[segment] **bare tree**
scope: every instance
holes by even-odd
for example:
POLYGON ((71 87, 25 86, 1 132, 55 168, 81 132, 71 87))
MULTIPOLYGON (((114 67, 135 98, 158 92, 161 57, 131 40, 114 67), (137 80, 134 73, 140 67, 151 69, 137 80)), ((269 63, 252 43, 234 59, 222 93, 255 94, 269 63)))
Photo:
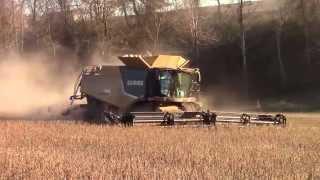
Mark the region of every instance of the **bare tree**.
POLYGON ((96 31, 98 35, 98 37, 102 37, 100 41, 101 41, 102 44, 101 51, 102 56, 106 56, 108 49, 107 42, 112 40, 111 32, 111 28, 112 28, 110 19, 113 14, 115 11, 116 1, 110 0, 93 0, 91 1, 90 2, 90 6, 93 10, 95 26, 96 26, 96 31))
POLYGON ((310 32, 309 28, 310 28, 309 18, 307 12, 307 2, 304 0, 300 0, 300 3, 302 22, 304 30, 305 42, 305 55, 308 66, 311 67, 311 63, 310 48, 310 32))
POLYGON ((20 7, 19 5, 19 1, 1 1, 0 4, 0 45, 1 51, 5 53, 9 50, 17 50, 19 49, 20 41, 19 33, 20 23, 20 15, 19 11, 20 7))
POLYGON ((41 9, 40 5, 42 1, 32 0, 16 0, 12 1, 1 1, 0 4, 0 51, 3 51, 5 53, 9 51, 7 50, 14 51, 17 53, 23 53, 25 49, 25 37, 31 37, 29 36, 25 36, 26 33, 31 33, 36 34, 34 39, 31 41, 36 44, 38 43, 38 39, 41 34, 38 30, 42 28, 37 22, 39 18, 43 15, 41 9))
POLYGON ((246 96, 250 95, 249 94, 248 89, 248 73, 247 62, 246 45, 246 38, 244 22, 244 12, 245 0, 239 0, 239 21, 241 37, 241 41, 242 59, 243 73, 243 77, 244 85, 246 89, 245 90, 246 96))
POLYGON ((220 0, 215 0, 217 1, 218 9, 218 18, 219 24, 221 21, 222 15, 221 8, 221 4, 220 0))
MULTIPOLYGON (((152 36, 151 34, 150 37, 152 37, 153 43, 153 52, 156 53, 158 52, 159 48, 159 38, 162 22, 163 18, 163 14, 162 14, 158 12, 159 13, 153 13, 153 27, 154 31, 152 36)), ((149 32, 150 34, 150 31, 149 32)))
POLYGON ((38 0, 33 0, 31 8, 32 16, 32 22, 35 23, 36 22, 37 10, 37 4, 38 0))
MULTIPOLYGON (((66 27, 70 26, 69 25, 69 21, 67 20, 71 17, 69 16, 70 14, 70 8, 71 2, 70 2, 67 0, 57 0, 58 6, 59 4, 60 12, 63 13, 64 22, 66 27)), ((33 0, 35 1, 37 0, 33 0)))
POLYGON ((184 0, 183 5, 184 3, 184 7, 186 10, 187 14, 186 18, 190 34, 191 34, 192 42, 192 54, 193 52, 195 62, 198 63, 199 53, 199 38, 200 32, 199 19, 200 21, 199 13, 199 9, 200 1, 198 0, 184 0))
POLYGON ((120 5, 121 9, 122 13, 123 11, 123 16, 124 16, 127 27, 132 28, 132 23, 131 25, 128 15, 129 17, 128 10, 128 2, 125 0, 119 0, 120 5))
POLYGON ((22 1, 18 1, 19 5, 19 21, 20 21, 19 25, 19 29, 20 35, 18 39, 18 48, 21 54, 22 52, 23 54, 24 48, 24 40, 25 24, 25 13, 24 15, 25 7, 25 0, 20 0, 22 1))
POLYGON ((277 10, 275 11, 275 15, 274 15, 276 23, 275 28, 276 39, 277 57, 279 65, 280 75, 282 88, 285 88, 286 86, 287 81, 287 77, 283 61, 282 54, 281 42, 282 36, 282 30, 286 19, 284 10, 283 10, 286 4, 282 2, 279 6, 278 4, 277 10))
POLYGON ((152 51, 153 53, 157 53, 159 50, 160 38, 160 34, 163 22, 164 22, 166 14, 167 13, 166 8, 169 4, 164 0, 119 0, 121 8, 122 13, 124 16, 127 27, 130 29, 130 34, 136 34, 127 38, 134 42, 138 42, 141 47, 142 44, 144 50, 152 51), (152 44, 152 46, 149 45, 152 44))
POLYGON ((153 53, 158 53, 159 49, 160 39, 160 34, 161 28, 163 24, 167 17, 167 13, 166 8, 168 5, 165 1, 161 1, 147 0, 146 7, 145 5, 146 11, 145 17, 146 21, 145 28, 148 35, 148 37, 153 43, 153 47, 152 49, 153 53))

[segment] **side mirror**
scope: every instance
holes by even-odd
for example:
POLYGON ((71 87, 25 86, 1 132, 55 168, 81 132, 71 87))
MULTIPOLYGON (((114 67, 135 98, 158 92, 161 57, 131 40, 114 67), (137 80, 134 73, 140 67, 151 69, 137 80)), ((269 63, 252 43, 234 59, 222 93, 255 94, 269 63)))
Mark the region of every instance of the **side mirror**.
POLYGON ((201 74, 199 69, 197 67, 195 70, 196 80, 196 82, 200 83, 202 78, 201 79, 201 74))

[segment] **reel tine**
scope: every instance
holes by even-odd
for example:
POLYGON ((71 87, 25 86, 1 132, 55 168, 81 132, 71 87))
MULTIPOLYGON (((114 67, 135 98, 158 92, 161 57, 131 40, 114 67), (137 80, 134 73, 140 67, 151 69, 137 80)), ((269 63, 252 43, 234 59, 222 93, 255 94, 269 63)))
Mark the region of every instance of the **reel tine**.
POLYGON ((241 121, 244 125, 248 125, 251 121, 251 116, 245 113, 243 113, 240 118, 240 123, 241 121))
POLYGON ((167 111, 163 117, 163 122, 161 123, 167 125, 171 126, 175 124, 174 117, 175 119, 174 114, 168 112, 167 111))
POLYGON ((201 117, 202 119, 204 124, 209 125, 213 124, 215 127, 217 119, 217 115, 216 114, 211 112, 208 110, 207 112, 203 112, 201 113, 201 117))
POLYGON ((285 126, 287 122, 287 120, 286 116, 285 116, 282 114, 277 114, 274 119, 274 122, 277 124, 284 125, 285 126))

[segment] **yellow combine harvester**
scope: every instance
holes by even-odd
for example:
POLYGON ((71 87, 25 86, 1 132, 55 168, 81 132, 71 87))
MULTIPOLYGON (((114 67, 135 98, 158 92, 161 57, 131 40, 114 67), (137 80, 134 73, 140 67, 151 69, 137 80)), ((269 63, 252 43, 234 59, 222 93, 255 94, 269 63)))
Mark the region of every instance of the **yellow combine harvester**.
POLYGON ((206 124, 214 124, 217 122, 251 123, 276 124, 285 124, 286 120, 283 115, 272 116, 270 115, 251 115, 247 114, 237 115, 224 115, 202 110, 199 100, 201 77, 199 69, 188 67, 189 61, 179 56, 160 55, 156 56, 127 55, 119 57, 124 65, 115 66, 107 65, 89 66, 85 68, 80 75, 75 85, 74 94, 70 97, 71 101, 86 98, 87 102, 86 108, 86 112, 87 119, 93 122, 122 123, 129 125, 136 123, 159 123, 167 125, 172 125, 177 123, 202 122, 206 124))

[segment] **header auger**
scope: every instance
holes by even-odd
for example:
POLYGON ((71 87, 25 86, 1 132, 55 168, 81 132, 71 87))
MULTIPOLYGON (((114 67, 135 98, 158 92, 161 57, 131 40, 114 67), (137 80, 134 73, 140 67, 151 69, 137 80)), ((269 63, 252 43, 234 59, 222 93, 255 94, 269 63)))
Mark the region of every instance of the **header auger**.
POLYGON ((247 113, 231 113, 210 111, 208 110, 204 111, 200 105, 199 100, 201 77, 200 70, 196 68, 188 68, 189 61, 179 56, 160 55, 156 56, 126 55, 119 58, 124 65, 113 66, 109 65, 89 66, 84 68, 76 82, 74 89, 74 94, 70 97, 71 101, 85 98, 87 102, 86 107, 86 119, 91 122, 97 122, 113 124, 122 124, 126 126, 131 126, 135 124, 141 124, 145 123, 152 124, 168 125, 189 124, 196 124, 214 125, 222 123, 255 124, 286 125, 286 118, 283 114, 274 115, 259 115, 247 113))

